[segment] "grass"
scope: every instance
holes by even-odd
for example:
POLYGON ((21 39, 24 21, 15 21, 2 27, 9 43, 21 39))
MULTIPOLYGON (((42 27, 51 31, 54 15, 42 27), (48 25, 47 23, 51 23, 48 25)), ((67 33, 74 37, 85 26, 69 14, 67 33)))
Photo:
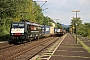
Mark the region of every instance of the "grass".
POLYGON ((78 40, 86 50, 90 53, 90 47, 88 46, 79 39, 78 40))
MULTIPOLYGON (((90 47, 88 46, 84 43, 82 43, 84 42, 79 39, 77 39, 79 43, 80 41, 81 44, 84 48, 85 49, 90 53, 90 47)), ((74 37, 76 38, 75 35, 74 37)))

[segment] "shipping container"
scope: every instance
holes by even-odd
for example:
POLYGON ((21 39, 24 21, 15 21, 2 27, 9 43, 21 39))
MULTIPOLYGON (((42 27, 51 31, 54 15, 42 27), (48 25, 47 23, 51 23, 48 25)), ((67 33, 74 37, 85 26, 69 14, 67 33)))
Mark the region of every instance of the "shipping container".
POLYGON ((50 36, 50 26, 44 25, 42 25, 42 33, 44 37, 46 37, 50 36))
POLYGON ((54 34, 54 27, 50 27, 50 34, 54 34))

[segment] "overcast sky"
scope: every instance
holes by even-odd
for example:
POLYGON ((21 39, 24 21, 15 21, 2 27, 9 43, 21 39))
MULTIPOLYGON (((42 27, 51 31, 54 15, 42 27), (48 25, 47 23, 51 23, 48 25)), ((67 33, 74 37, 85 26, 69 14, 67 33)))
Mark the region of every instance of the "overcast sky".
MULTIPOLYGON (((70 22, 73 17, 76 17, 76 13, 71 11, 76 10, 80 10, 82 11, 78 12, 77 16, 81 18, 82 21, 83 19, 83 23, 88 22, 90 22, 90 0, 33 0, 36 1, 47 1, 47 2, 42 8, 42 9, 49 8, 43 11, 43 12, 45 16, 48 16, 56 22, 54 19, 58 19, 60 20, 56 20, 59 22, 66 25, 70 25, 70 22)), ((45 2, 39 2, 37 3, 41 5, 40 6, 45 2)))

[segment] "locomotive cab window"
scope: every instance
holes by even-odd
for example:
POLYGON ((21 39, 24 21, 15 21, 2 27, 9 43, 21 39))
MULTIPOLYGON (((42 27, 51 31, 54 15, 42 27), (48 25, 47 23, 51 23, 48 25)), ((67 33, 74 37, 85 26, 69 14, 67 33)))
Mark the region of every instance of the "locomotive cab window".
POLYGON ((24 28, 24 24, 12 24, 12 28, 24 28))
POLYGON ((18 28, 18 24, 12 24, 12 28, 18 28))
POLYGON ((19 24, 19 28, 24 28, 24 24, 19 24))

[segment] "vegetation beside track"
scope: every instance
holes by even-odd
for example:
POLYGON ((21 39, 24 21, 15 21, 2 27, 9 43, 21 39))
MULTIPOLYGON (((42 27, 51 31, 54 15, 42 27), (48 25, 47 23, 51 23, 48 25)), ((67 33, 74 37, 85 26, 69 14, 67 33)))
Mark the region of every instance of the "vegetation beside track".
MULTIPOLYGON (((85 49, 90 53, 90 47, 88 46, 82 41, 78 38, 77 39, 79 43, 80 41, 80 43, 84 48, 85 49)), ((77 38, 75 36, 74 34, 74 38, 77 38)))
POLYGON ((82 42, 79 38, 78 40, 86 50, 90 53, 90 47, 88 46, 84 43, 83 44, 83 40, 82 42))
POLYGON ((79 16, 76 21, 76 18, 73 17, 71 21, 71 25, 70 29, 71 33, 72 33, 76 34, 76 23, 77 25, 77 34, 84 37, 86 37, 90 39, 90 21, 88 24, 88 22, 83 24, 82 22, 83 20, 82 21, 80 17, 79 16))
POLYGON ((43 24, 47 25, 52 26, 52 24, 48 22, 53 22, 57 25, 55 26, 60 28, 63 26, 59 23, 55 23, 50 17, 46 16, 44 16, 43 11, 48 8, 41 9, 43 8, 36 2, 31 1, 33 0, 0 0, 0 40, 3 40, 7 38, 10 31, 10 26, 12 22, 18 22, 22 20, 28 20, 32 22, 38 23, 39 24, 43 24))
POLYGON ((7 35, 0 36, 0 41, 5 41, 9 40, 10 35, 9 34, 5 34, 7 35))

